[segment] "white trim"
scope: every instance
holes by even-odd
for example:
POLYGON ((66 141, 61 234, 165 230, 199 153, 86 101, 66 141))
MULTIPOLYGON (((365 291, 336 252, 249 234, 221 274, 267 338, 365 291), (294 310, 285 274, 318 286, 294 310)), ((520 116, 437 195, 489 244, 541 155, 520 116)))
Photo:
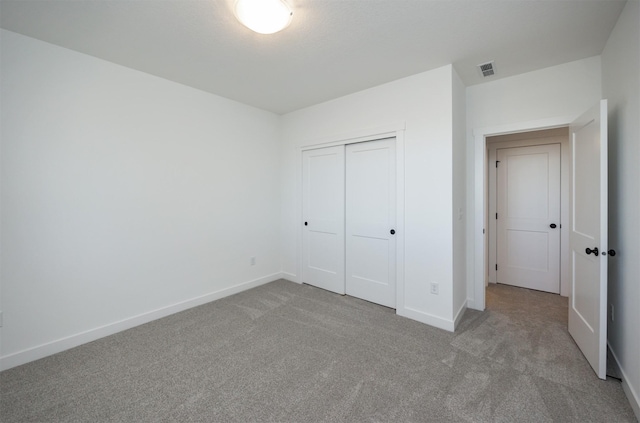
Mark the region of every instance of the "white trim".
MULTIPOLYGON (((405 220, 405 161, 404 134, 406 123, 400 122, 392 124, 335 135, 327 136, 306 142, 296 148, 296 191, 297 195, 296 204, 296 214, 297 228, 296 269, 297 275, 302 275, 303 260, 302 253, 303 235, 302 224, 302 179, 303 175, 302 164, 302 152, 308 150, 390 138, 395 138, 396 148, 396 286, 396 313, 402 315, 400 310, 404 310, 404 268, 405 238, 404 234, 405 220)), ((296 278, 296 282, 302 283, 301 278, 296 278)))
MULTIPOLYGON (((560 145, 560 213, 559 230, 561 235, 560 240, 560 295, 565 297, 569 295, 570 278, 569 265, 570 250, 569 241, 569 169, 570 165, 569 136, 567 127, 567 136, 550 136, 520 140, 493 142, 487 142, 488 155, 487 162, 489 178, 488 193, 488 216, 494 216, 497 211, 496 187, 497 169, 494 164, 497 159, 497 149, 556 144, 560 145)), ((496 270, 492 263, 497 263, 496 239, 497 223, 495 219, 490 218, 487 225, 488 251, 488 283, 496 283, 496 270)))
POLYGON ((467 302, 463 302, 463 303, 458 310, 455 316, 454 321, 454 331, 456 327, 457 328, 460 321, 464 315, 465 312, 467 308, 467 302))
POLYGON ((622 376, 622 386, 623 390, 638 421, 640 421, 640 397, 634 388, 628 382, 629 379, 612 347, 608 341, 607 344, 622 376))
POLYGON ((0 371, 5 370, 58 353, 107 336, 147 323, 170 315, 188 309, 220 299, 282 278, 283 274, 279 272, 200 296, 128 318, 53 341, 0 357, 0 371))
POLYGON ((401 308, 403 309, 398 308, 396 311, 397 315, 415 320, 419 322, 427 324, 431 326, 451 332, 454 332, 455 328, 455 322, 447 319, 418 310, 412 308, 406 307, 401 308))
POLYGON ((405 279, 404 267, 405 247, 405 234, 404 230, 405 226, 405 169, 404 165, 405 161, 404 123, 402 129, 398 129, 395 134, 396 142, 396 224, 397 228, 396 253, 396 314, 398 309, 404 309, 405 305, 404 297, 405 287, 404 283, 405 279))
POLYGON ((302 283, 295 274, 288 272, 283 272, 285 271, 281 272, 282 278, 287 280, 293 282, 301 284, 302 283))
POLYGON ((565 116, 531 121, 522 122, 486 127, 477 128, 473 130, 474 137, 483 136, 487 137, 492 136, 511 134, 515 133, 535 131, 539 130, 552 129, 567 126, 574 121, 577 116, 565 116))
POLYGON ((303 284, 303 257, 302 253, 303 243, 303 230, 302 226, 303 222, 303 169, 302 149, 299 147, 295 147, 295 162, 296 170, 294 204, 296 228, 296 246, 295 251, 296 257, 295 261, 296 271, 296 282, 303 284))
POLYGON ((548 129, 567 126, 573 121, 575 117, 562 117, 516 123, 491 127, 477 128, 473 130, 474 140, 474 173, 473 184, 474 194, 472 236, 474 248, 473 263, 473 308, 481 311, 485 309, 485 238, 483 231, 485 219, 485 183, 484 176, 487 172, 486 143, 486 137, 514 133, 548 129))
POLYGON ((467 300, 467 308, 472 309, 476 309, 475 302, 476 301, 472 298, 468 297, 467 300))
POLYGON ((360 142, 382 139, 391 137, 395 137, 398 132, 404 132, 406 126, 406 122, 401 122, 393 124, 358 130, 329 136, 325 136, 307 141, 302 143, 300 149, 303 151, 309 149, 323 148, 338 145, 343 145, 360 142))

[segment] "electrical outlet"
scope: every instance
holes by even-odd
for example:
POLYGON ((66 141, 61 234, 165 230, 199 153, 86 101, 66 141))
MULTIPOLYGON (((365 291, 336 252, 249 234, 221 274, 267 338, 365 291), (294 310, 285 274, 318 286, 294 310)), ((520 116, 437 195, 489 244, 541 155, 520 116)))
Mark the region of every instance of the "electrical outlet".
POLYGON ((615 321, 614 306, 613 304, 610 304, 610 318, 612 322, 615 321))
POLYGON ((256 264, 256 258, 255 256, 250 258, 250 262, 251 266, 255 266, 256 264))
POLYGON ((431 288, 430 290, 431 294, 438 295, 439 293, 439 284, 436 282, 432 282, 431 284, 431 288))

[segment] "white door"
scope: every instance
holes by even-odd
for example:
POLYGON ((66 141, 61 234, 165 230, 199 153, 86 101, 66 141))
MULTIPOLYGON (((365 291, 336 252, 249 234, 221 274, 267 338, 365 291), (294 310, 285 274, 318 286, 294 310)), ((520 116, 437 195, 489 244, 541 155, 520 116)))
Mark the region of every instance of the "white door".
POLYGON ((303 151, 303 263, 302 282, 341 294, 345 294, 344 211, 345 179, 344 146, 333 147, 303 151))
POLYGON ((497 150, 498 169, 497 174, 497 259, 496 282, 532 289, 556 293, 560 293, 560 144, 555 144, 501 149, 497 150))
POLYGON ((572 157, 572 165, 570 175, 571 198, 570 203, 571 286, 569 300, 569 332, 601 380, 606 378, 606 355, 607 251, 607 117, 607 100, 602 100, 599 104, 578 118, 570 127, 570 146, 572 157))
POLYGON ((347 145, 346 152, 346 294, 389 307, 396 308, 396 251, 395 230, 396 192, 395 139, 381 140, 347 145))

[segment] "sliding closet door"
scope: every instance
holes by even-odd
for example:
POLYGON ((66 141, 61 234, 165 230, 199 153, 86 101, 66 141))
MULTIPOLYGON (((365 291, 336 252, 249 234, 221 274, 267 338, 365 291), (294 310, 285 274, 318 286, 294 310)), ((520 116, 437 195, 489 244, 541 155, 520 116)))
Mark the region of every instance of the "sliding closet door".
POLYGON ((345 294, 345 254, 344 250, 345 178, 344 146, 303 151, 303 282, 341 294, 345 294))
POLYGON ((346 145, 346 294, 389 307, 396 308, 396 242, 395 238, 396 206, 395 202, 396 196, 395 139, 382 140, 346 145))

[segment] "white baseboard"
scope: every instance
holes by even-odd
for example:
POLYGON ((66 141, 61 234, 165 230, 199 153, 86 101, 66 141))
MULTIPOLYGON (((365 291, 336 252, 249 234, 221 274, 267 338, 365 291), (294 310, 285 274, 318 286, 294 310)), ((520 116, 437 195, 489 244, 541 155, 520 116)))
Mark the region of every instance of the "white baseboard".
POLYGON ((451 332, 453 332, 455 328, 455 321, 449 320, 430 314, 417 310, 410 308, 405 307, 396 309, 396 314, 405 317, 451 332))
POLYGON ((184 310, 198 306, 286 277, 283 273, 279 272, 216 291, 194 298, 177 303, 102 326, 40 345, 0 357, 0 371, 5 370, 64 351, 89 342, 138 326, 184 310))
POLYGON ((458 310, 455 316, 454 321, 454 332, 457 327, 464 314, 466 310, 467 306, 466 302, 463 302, 463 303, 458 310))
POLYGON ((619 360, 614 350, 609 342, 606 342, 609 348, 620 372, 622 376, 622 387, 625 394, 633 410, 637 420, 640 421, 640 397, 637 392, 632 385, 629 384, 629 379, 624 369, 621 365, 619 360))
POLYGON ((293 282, 301 284, 302 282, 298 280, 297 276, 295 274, 287 272, 281 272, 282 278, 286 279, 293 282))
POLYGON ((477 310, 477 308, 475 306, 475 299, 473 298, 467 298, 467 308, 475 310, 477 310))

